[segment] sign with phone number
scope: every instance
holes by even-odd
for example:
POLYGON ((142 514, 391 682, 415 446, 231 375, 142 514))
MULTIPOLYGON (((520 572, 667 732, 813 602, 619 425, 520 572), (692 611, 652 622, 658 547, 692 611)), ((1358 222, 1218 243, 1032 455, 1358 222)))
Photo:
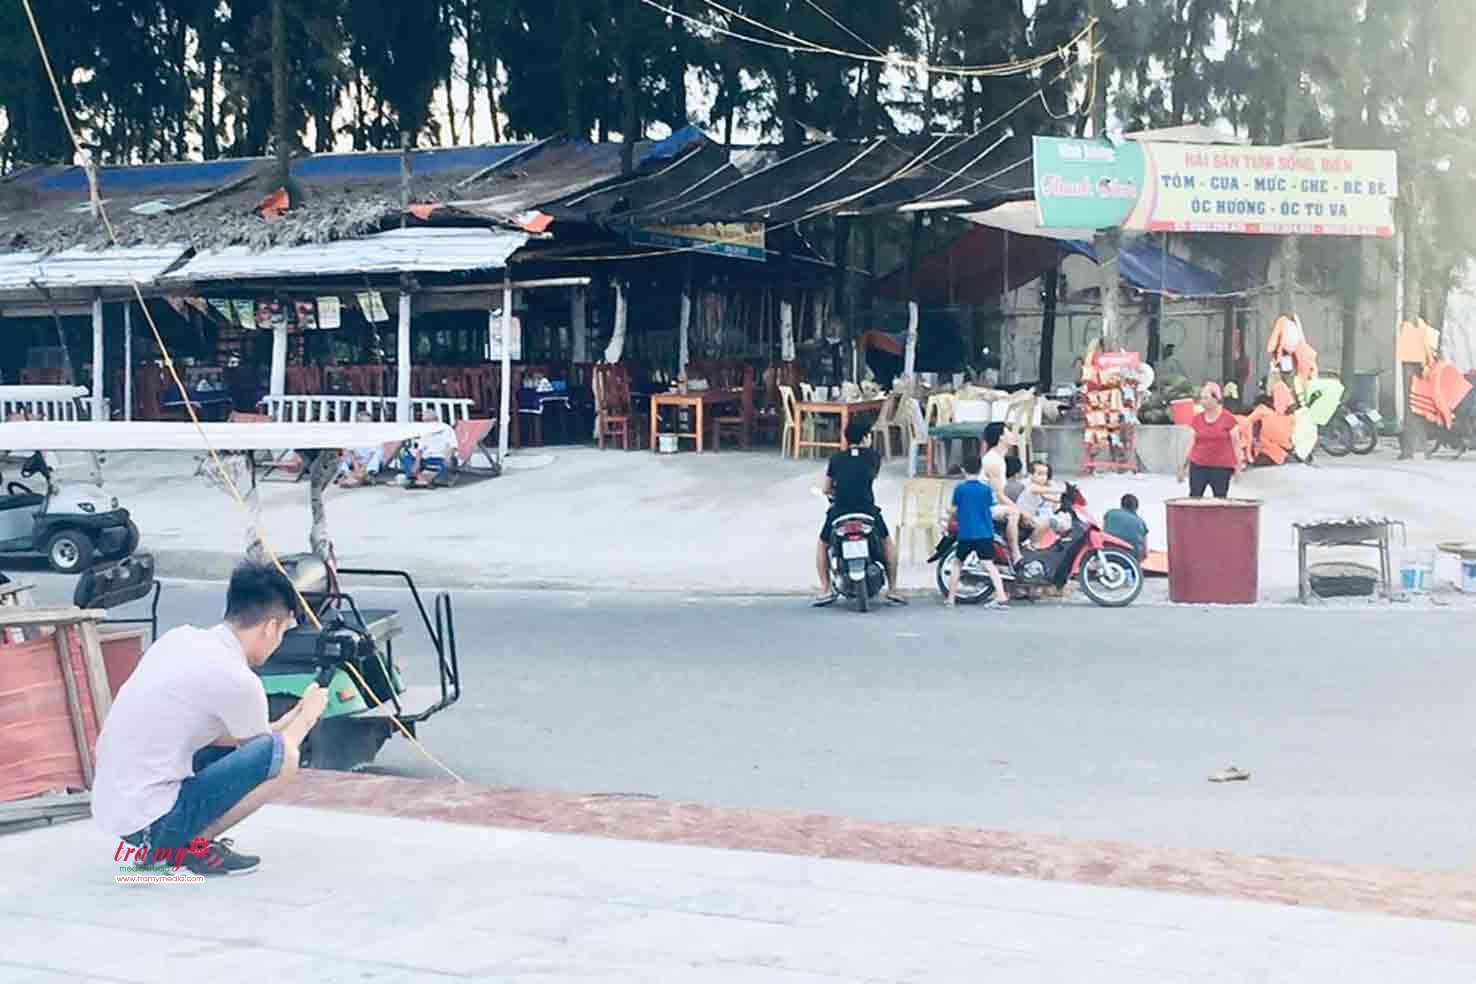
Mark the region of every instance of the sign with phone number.
POLYGON ((1116 226, 1133 231, 1389 237, 1394 234, 1393 206, 1397 193, 1397 157, 1393 151, 1350 151, 1126 142, 1117 146, 1101 141, 1036 138, 1036 198, 1044 227, 1101 228, 1116 226))

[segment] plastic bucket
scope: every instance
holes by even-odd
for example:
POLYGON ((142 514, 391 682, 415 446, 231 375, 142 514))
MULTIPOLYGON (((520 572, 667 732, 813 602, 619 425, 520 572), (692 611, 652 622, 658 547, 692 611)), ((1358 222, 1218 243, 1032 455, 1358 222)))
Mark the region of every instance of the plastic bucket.
POLYGON ((1430 590, 1434 579, 1435 556, 1433 551, 1410 551, 1401 558, 1400 577, 1402 590, 1408 593, 1423 594, 1430 590))
POLYGON ((1170 402, 1170 411, 1173 424, 1180 426, 1192 426, 1195 415, 1195 402, 1191 399, 1181 399, 1170 402))
POLYGON ((1460 586, 1463 593, 1476 593, 1476 560, 1470 560, 1462 559, 1461 564, 1461 577, 1460 586))

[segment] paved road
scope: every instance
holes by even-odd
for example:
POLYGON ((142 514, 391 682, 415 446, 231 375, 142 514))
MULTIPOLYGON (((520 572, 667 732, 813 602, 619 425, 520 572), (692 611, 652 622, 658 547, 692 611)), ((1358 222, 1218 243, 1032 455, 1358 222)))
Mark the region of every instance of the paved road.
MULTIPOLYGON (((467 697, 422 729, 425 744, 469 781, 572 792, 636 793, 722 805, 805 810, 845 816, 980 827, 1419 868, 1470 868, 1476 855, 1470 716, 1476 680, 1468 649, 1476 619, 1470 612, 1218 610, 1143 607, 1120 612, 1042 606, 1001 615, 925 604, 863 616, 844 611, 815 612, 792 600, 460 592, 455 600, 467 697), (1216 785, 1205 776, 1232 763, 1252 771, 1250 782, 1216 785)), ((182 583, 165 589, 164 617, 209 622, 221 610, 220 586, 182 583)), ((393 738, 375 767, 411 776, 437 774, 407 743, 393 738)))

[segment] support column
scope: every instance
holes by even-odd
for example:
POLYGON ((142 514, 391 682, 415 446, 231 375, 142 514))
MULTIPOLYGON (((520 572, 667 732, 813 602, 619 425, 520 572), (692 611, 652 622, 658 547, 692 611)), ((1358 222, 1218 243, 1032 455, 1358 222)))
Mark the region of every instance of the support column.
POLYGON ((499 467, 505 462, 508 453, 511 412, 511 346, 513 293, 510 281, 505 273, 500 324, 500 336, 501 374, 499 417, 499 467))
POLYGON ((587 291, 582 287, 574 287, 571 292, 571 326, 572 362, 579 363, 589 361, 588 348, 587 291))
POLYGON ((684 373, 690 360, 690 325, 692 309, 692 301, 689 286, 681 295, 681 306, 680 310, 678 370, 679 374, 684 373))
POLYGON ((796 347, 794 329, 793 306, 789 300, 781 300, 780 305, 781 352, 782 362, 795 362, 796 354, 796 347))
POLYGON ((910 301, 908 307, 909 315, 908 328, 904 359, 903 378, 911 385, 915 372, 915 366, 919 329, 919 307, 917 301, 910 301))
POLYGON ((623 353, 626 332, 627 318, 627 304, 624 283, 617 281, 616 285, 616 302, 615 321, 611 339, 605 351, 605 363, 614 364, 619 362, 623 353))
POLYGON ((413 421, 411 382, 412 358, 411 330, 412 312, 412 294, 403 282, 399 293, 397 343, 397 380, 396 407, 397 421, 403 423, 413 421))
POLYGON ((271 358, 270 395, 280 397, 285 395, 286 366, 288 342, 288 330, 285 321, 273 327, 273 336, 271 358))
POLYGON ((124 303, 124 320, 123 363, 124 369, 123 398, 124 402, 123 415, 124 421, 132 421, 133 417, 132 399, 133 395, 133 376, 134 370, 132 346, 133 336, 131 317, 131 301, 124 303))
POLYGON ((93 299, 92 314, 93 337, 92 342, 92 373, 91 418, 94 422, 106 420, 105 411, 106 379, 104 360, 104 309, 100 294, 93 299))

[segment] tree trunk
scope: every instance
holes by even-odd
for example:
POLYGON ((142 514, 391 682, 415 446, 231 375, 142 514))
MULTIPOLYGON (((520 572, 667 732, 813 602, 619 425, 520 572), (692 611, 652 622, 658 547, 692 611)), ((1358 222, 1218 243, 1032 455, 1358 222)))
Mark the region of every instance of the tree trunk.
POLYGON ((492 32, 489 28, 484 30, 485 38, 485 46, 482 60, 486 83, 486 88, 493 131, 493 142, 500 143, 502 139, 502 132, 500 118, 500 107, 497 94, 498 76, 498 59, 493 42, 492 32))
POLYGON ((285 5, 287 0, 272 0, 272 58, 274 139, 276 164, 275 177, 281 188, 287 189, 290 205, 296 205, 296 196, 292 187, 290 172, 293 141, 291 133, 288 75, 288 60, 289 54, 285 5))
POLYGON ((852 336, 849 314, 849 266, 852 219, 848 217, 838 217, 834 220, 833 241, 833 310, 845 327, 845 336, 848 340, 852 336))
POLYGON ((445 89, 447 120, 448 132, 451 146, 457 146, 459 142, 457 127, 457 117, 454 99, 454 66, 448 63, 444 81, 445 89))
POLYGON ((622 7, 619 64, 622 121, 621 125, 623 142, 621 152, 622 174, 631 174, 634 170, 634 151, 636 142, 640 136, 640 126, 638 118, 635 48, 632 24, 636 0, 624 0, 622 7))
POLYGON ((588 129, 584 124, 581 108, 581 80, 584 69, 582 27, 580 0, 559 0, 563 38, 561 65, 562 71, 564 124, 567 135, 572 138, 583 138, 588 136, 588 129))
POLYGON ((1048 394, 1053 386, 1053 370, 1055 355, 1055 336, 1060 269, 1058 264, 1048 269, 1044 275, 1044 289, 1041 344, 1040 343, 1038 374, 1038 391, 1043 394, 1048 394))
POLYGON ((217 132, 216 107, 216 96, 219 48, 219 32, 212 15, 200 31, 200 57, 203 64, 202 117, 201 131, 202 139, 202 153, 205 160, 212 160, 220 157, 220 146, 217 132))
POLYGON ((188 24, 182 16, 176 23, 173 41, 174 54, 179 72, 179 99, 177 111, 175 139, 175 160, 186 160, 188 156, 188 128, 191 115, 192 93, 187 65, 188 57, 188 24))

